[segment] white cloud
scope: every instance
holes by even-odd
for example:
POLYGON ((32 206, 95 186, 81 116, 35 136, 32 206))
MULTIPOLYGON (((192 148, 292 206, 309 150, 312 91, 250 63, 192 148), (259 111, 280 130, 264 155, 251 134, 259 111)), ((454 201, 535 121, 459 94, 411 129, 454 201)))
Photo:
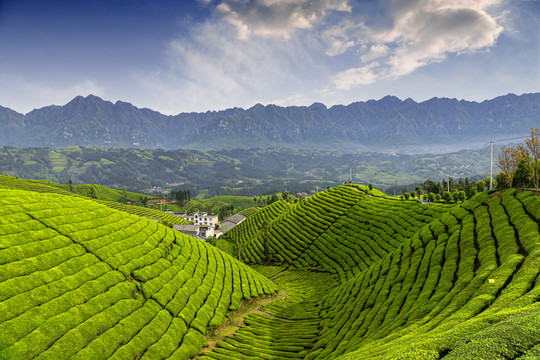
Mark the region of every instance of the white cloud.
POLYGON ((333 81, 337 89, 342 90, 349 90, 353 87, 359 85, 366 85, 374 83, 377 79, 378 75, 376 70, 379 65, 377 62, 373 62, 368 65, 362 67, 354 68, 349 69, 341 72, 335 75, 333 81))
POLYGON ((493 46, 503 29, 497 16, 503 13, 498 7, 502 0, 414 0, 410 1, 390 0, 373 5, 376 11, 359 2, 322 0, 226 0, 222 1, 198 0, 203 4, 214 7, 214 17, 204 22, 186 24, 187 33, 169 43, 166 51, 169 65, 151 74, 135 74, 134 79, 144 86, 155 107, 166 113, 220 109, 235 106, 247 107, 259 102, 286 105, 332 100, 339 103, 339 97, 353 99, 363 92, 356 87, 370 85, 370 89, 383 80, 394 80, 432 63, 441 62, 449 56, 481 51, 493 46))
POLYGON ((149 74, 135 73, 133 77, 149 94, 155 107, 166 113, 173 114, 182 111, 202 111, 210 109, 221 109, 233 106, 248 107, 258 102, 265 103, 278 97, 286 98, 297 92, 311 91, 314 82, 313 71, 319 76, 329 76, 312 53, 312 40, 300 37, 291 37, 287 42, 280 38, 268 38, 248 37, 240 42, 236 28, 227 21, 209 21, 202 23, 191 23, 189 33, 170 42, 166 50, 169 65, 149 74))
POLYGON ((254 35, 262 37, 277 37, 289 39, 296 30, 309 29, 322 22, 327 14, 331 11, 351 12, 349 0, 253 0, 249 1, 225 0, 215 6, 218 14, 235 27, 241 40, 245 40, 254 35))
POLYGON ((376 44, 372 45, 369 51, 361 56, 361 61, 365 63, 384 56, 388 54, 389 53, 389 49, 386 45, 380 44, 376 44))
MULTIPOLYGON (((357 84, 364 84, 385 78, 397 78, 411 73, 423 66, 446 59, 449 54, 463 54, 488 49, 495 44, 503 29, 497 22, 497 16, 490 14, 488 10, 500 4, 501 0, 425 0, 403 1, 395 0, 390 2, 389 12, 392 18, 393 26, 387 29, 365 31, 358 35, 349 36, 349 41, 353 41, 357 44, 364 43, 371 44, 369 50, 360 56, 360 60, 368 65, 358 68, 351 69, 338 73, 334 78, 336 86, 340 86, 347 75, 355 74, 354 78, 360 79, 357 84)), ((347 87, 355 81, 346 81, 347 87)))

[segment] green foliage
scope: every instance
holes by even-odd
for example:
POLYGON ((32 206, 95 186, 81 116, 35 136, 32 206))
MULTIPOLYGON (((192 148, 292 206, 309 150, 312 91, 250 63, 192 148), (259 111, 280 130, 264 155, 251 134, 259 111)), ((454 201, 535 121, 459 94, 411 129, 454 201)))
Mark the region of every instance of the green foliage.
POLYGON ((483 192, 485 190, 486 186, 486 182, 483 180, 481 180, 476 183, 476 188, 477 192, 483 192))
POLYGON ((529 187, 527 186, 532 186, 532 182, 530 169, 530 165, 527 160, 522 159, 518 164, 516 171, 514 172, 513 185, 517 187, 518 186, 522 188, 529 187))

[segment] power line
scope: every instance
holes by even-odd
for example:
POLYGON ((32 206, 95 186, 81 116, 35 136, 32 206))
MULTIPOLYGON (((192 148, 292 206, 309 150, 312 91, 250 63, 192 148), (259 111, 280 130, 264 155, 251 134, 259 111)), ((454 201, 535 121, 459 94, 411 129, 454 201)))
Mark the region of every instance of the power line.
MULTIPOLYGON (((483 148, 481 149, 477 155, 464 169, 468 169, 472 164, 476 162, 483 153, 484 152, 490 147, 490 143, 483 148)), ((502 141, 516 140, 519 139, 528 138, 528 136, 520 136, 522 137, 507 138, 503 139, 499 139, 493 140, 493 142, 502 141)))
POLYGON ((477 155, 468 165, 464 167, 464 169, 468 169, 471 165, 477 161, 483 153, 484 152, 490 147, 489 143, 488 145, 481 149, 477 155))
POLYGON ((514 140, 526 138, 529 136, 523 136, 521 137, 510 138, 502 139, 496 139, 493 141, 503 141, 514 140))

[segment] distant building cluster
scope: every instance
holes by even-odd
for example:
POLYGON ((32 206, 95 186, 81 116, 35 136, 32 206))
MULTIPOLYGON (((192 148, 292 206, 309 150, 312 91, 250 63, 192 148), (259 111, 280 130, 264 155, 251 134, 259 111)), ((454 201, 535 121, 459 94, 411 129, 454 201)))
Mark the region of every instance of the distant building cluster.
POLYGON ((185 213, 173 214, 183 219, 194 223, 189 225, 181 224, 174 224, 173 228, 187 235, 205 240, 212 236, 218 238, 225 232, 231 229, 246 219, 245 216, 238 214, 233 215, 225 219, 220 223, 218 220, 218 215, 214 214, 209 214, 205 212, 198 212, 194 213, 185 213))

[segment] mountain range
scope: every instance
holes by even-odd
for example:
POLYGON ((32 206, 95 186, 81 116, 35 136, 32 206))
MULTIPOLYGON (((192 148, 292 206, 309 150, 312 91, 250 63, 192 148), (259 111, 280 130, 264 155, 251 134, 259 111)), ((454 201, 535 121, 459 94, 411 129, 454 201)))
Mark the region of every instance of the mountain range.
POLYGON ((422 102, 390 96, 381 99, 327 107, 319 102, 308 106, 294 106, 284 107, 258 104, 248 109, 235 108, 201 113, 183 113, 173 116, 119 101, 115 103, 90 95, 86 97, 78 96, 64 106, 48 106, 23 114, 0 106, 0 144, 27 147, 46 146, 56 148, 78 145, 85 146, 126 147, 143 148, 216 150, 239 148, 294 148, 298 149, 400 152, 438 152, 453 149, 473 147, 493 139, 528 135, 530 128, 540 126, 540 93, 518 95, 510 94, 481 102, 442 98, 435 98, 422 102))

